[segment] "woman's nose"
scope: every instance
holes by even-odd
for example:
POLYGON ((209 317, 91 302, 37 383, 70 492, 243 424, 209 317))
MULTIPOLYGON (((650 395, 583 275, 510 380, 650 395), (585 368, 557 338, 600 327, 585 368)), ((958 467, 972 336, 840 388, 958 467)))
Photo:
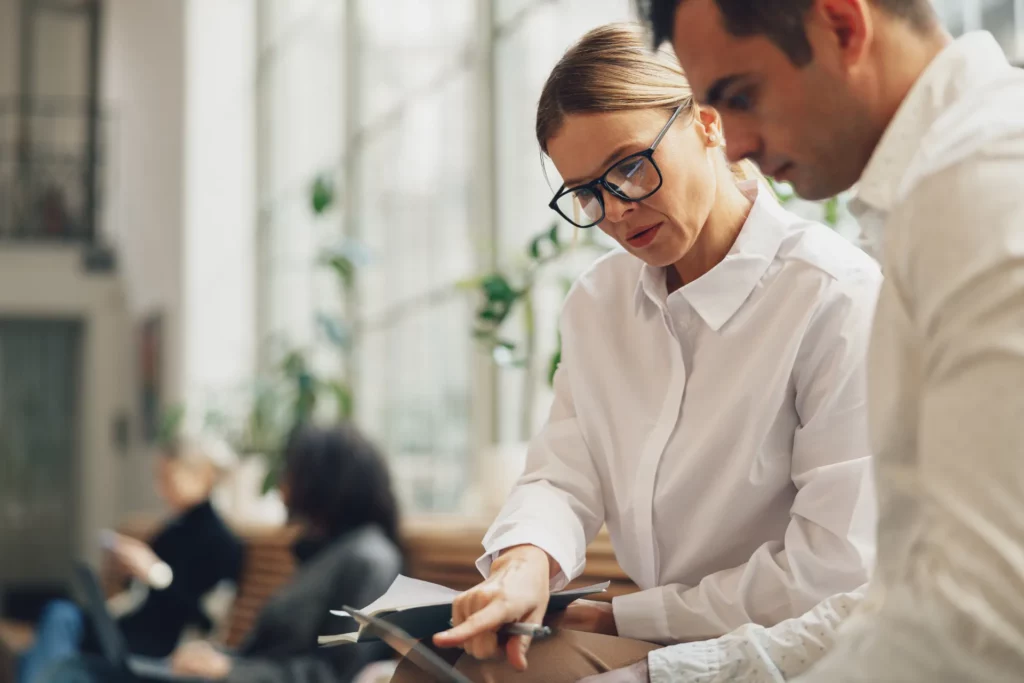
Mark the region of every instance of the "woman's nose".
POLYGON ((626 215, 634 210, 635 203, 630 201, 624 200, 610 192, 606 192, 604 199, 606 219, 615 222, 620 222, 624 219, 626 215))

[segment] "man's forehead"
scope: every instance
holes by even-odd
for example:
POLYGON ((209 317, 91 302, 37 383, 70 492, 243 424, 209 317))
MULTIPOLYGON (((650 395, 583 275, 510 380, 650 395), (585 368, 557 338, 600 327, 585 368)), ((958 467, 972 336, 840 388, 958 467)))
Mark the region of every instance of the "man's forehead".
POLYGON ((708 90, 718 79, 750 70, 752 41, 748 39, 739 39, 727 32, 722 16, 714 0, 685 0, 680 3, 676 14, 672 39, 674 49, 698 100, 704 101, 708 90))

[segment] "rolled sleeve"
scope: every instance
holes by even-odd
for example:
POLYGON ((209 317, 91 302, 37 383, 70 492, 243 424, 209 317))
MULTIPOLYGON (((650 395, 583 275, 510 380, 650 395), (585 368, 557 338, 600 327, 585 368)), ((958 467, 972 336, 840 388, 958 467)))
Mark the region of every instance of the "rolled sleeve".
POLYGON ((768 628, 750 624, 717 639, 676 645, 653 651, 647 656, 651 683, 725 683, 733 681, 746 681, 750 683, 785 681, 802 674, 809 669, 832 648, 840 627, 862 600, 865 591, 863 586, 856 591, 830 597, 805 614, 768 628))
POLYGON ((666 604, 666 594, 679 589, 679 586, 654 588, 614 598, 612 602, 618 636, 651 642, 668 642, 672 640, 671 629, 669 623, 669 611, 666 604))
POLYGON ((559 570, 551 579, 551 590, 556 591, 563 588, 584 570, 586 541, 583 527, 576 519, 575 513, 556 491, 552 491, 546 484, 537 483, 517 487, 512 493, 497 521, 489 530, 483 541, 485 552, 476 562, 476 567, 484 577, 489 576, 492 563, 503 550, 520 545, 533 545, 543 550, 558 564, 559 570), (541 524, 531 513, 535 510, 548 510, 553 516, 562 520, 560 524, 541 524))

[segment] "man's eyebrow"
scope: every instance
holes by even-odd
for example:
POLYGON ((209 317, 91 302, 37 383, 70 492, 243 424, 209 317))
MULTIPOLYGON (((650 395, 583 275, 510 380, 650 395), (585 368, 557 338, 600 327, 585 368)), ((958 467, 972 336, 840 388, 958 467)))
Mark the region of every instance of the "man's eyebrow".
POLYGON ((708 89, 705 97, 702 103, 716 108, 723 98, 726 90, 738 82, 748 77, 750 74, 742 73, 727 76, 720 78, 712 84, 712 86, 708 89))
MULTIPOLYGON (((635 141, 631 141, 618 146, 605 158, 599 166, 599 172, 604 173, 612 163, 624 155, 626 150, 639 144, 635 141)), ((573 187, 582 183, 580 179, 564 180, 564 185, 566 188, 573 187)))

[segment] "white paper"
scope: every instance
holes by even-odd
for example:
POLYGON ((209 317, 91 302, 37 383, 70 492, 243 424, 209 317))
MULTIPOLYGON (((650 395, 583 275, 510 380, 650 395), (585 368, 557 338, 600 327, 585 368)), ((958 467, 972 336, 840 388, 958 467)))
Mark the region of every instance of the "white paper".
MULTIPOLYGON (((388 589, 385 594, 361 611, 373 615, 385 612, 405 609, 422 606, 452 603, 461 592, 428 582, 399 575, 388 589)), ((333 610, 331 614, 342 616, 350 616, 347 612, 340 610, 333 610)))

